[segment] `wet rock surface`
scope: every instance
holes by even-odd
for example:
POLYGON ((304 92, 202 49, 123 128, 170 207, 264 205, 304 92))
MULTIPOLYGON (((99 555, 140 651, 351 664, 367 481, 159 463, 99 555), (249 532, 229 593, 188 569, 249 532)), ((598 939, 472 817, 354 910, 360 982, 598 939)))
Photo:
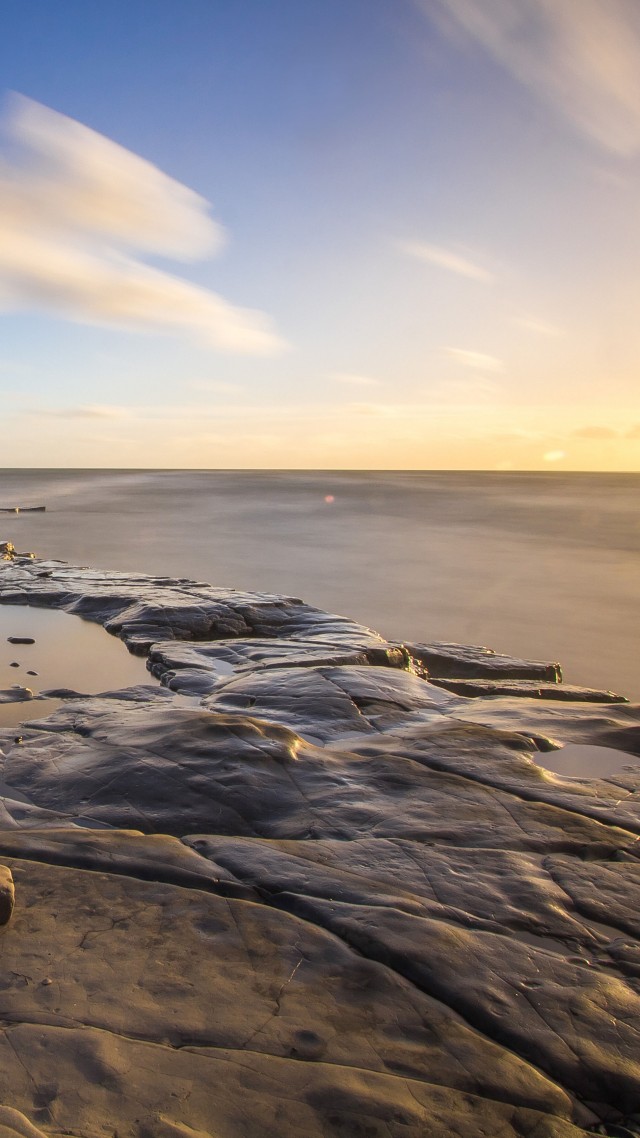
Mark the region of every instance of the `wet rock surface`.
POLYGON ((289 597, 246 594, 183 580, 102 573, 53 562, 9 560, 0 565, 0 602, 61 608, 100 623, 147 660, 164 687, 139 686, 89 697, 65 690, 63 706, 45 719, 32 701, 20 731, 0 729, 0 924, 13 877, 16 907, 0 938, 3 960, 0 987, 0 1134, 136 1138, 259 1138, 271 1134, 325 1138, 489 1135, 558 1138, 635 1129, 640 1097, 640 760, 640 709, 589 690, 563 688, 558 666, 522 661, 459 645, 395 645, 346 618, 331 616, 289 597), (624 770, 602 779, 567 778, 544 769, 544 753, 569 741, 616 747, 631 757, 624 770))

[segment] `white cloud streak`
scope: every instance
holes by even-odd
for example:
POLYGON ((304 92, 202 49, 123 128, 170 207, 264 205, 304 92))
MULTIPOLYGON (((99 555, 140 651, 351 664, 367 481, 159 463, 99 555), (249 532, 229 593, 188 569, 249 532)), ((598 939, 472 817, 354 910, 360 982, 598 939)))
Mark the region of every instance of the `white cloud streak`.
POLYGON ((40 307, 81 322, 111 324, 143 330, 171 330, 185 332, 214 347, 234 353, 271 354, 285 346, 263 313, 235 307, 213 292, 165 272, 147 266, 133 254, 141 252, 191 259, 209 254, 221 244, 223 231, 208 215, 208 205, 199 195, 172 179, 145 160, 73 120, 23 97, 13 96, 5 128, 12 142, 11 158, 0 159, 0 304, 4 307, 40 307))
POLYGON ((412 240, 396 242, 397 248, 407 256, 445 270, 480 282, 489 283, 494 279, 493 275, 480 265, 453 250, 443 247, 412 240))
POLYGON ((498 373, 505 371, 503 361, 498 358, 491 355, 479 352, 451 347, 447 347, 443 349, 445 355, 455 362, 473 371, 498 373))
POLYGON ((636 0, 435 0, 422 0, 423 11, 432 14, 438 9, 479 43, 513 76, 565 117, 576 129, 607 150, 622 155, 632 155, 640 150, 640 6, 636 0))

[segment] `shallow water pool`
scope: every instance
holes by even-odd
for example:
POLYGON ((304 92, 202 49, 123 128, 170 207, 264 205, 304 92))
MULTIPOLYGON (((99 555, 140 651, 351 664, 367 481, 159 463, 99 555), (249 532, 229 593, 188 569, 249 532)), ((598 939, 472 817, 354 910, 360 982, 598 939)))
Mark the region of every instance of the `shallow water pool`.
POLYGON ((605 779, 615 774, 631 772, 640 768, 640 757, 618 749, 588 744, 567 744, 559 749, 539 755, 536 760, 539 765, 565 777, 588 778, 600 778, 605 779))
MULTIPOLYGON (((66 612, 21 605, 0 605, 0 691, 5 692, 17 687, 30 689, 36 697, 50 689, 67 688, 83 694, 94 694, 142 684, 157 683, 147 670, 144 658, 131 655, 122 641, 106 632, 101 626, 66 612), (33 644, 17 644, 9 642, 9 637, 32 638, 33 644)), ((38 699, 21 702, 0 703, 0 726, 14 726, 26 720, 39 719, 51 713, 60 704, 58 699, 38 699)))

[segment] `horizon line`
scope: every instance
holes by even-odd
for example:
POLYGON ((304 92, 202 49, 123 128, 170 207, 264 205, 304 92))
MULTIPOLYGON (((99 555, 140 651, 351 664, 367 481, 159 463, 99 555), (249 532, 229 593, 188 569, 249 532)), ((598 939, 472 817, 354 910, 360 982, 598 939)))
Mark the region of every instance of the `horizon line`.
POLYGON ((357 474, 361 473, 382 474, 478 474, 507 475, 528 474, 545 475, 585 474, 633 476, 640 475, 640 467, 636 470, 610 470, 558 467, 546 469, 538 468, 520 468, 498 469, 491 467, 456 467, 452 468, 438 467, 199 467, 67 466, 25 466, 0 467, 0 474, 9 472, 28 471, 137 473, 278 473, 357 474))

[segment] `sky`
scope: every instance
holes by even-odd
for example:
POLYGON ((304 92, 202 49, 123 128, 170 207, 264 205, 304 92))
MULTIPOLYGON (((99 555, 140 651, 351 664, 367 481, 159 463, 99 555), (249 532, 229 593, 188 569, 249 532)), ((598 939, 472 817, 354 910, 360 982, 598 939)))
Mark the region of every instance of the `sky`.
POLYGON ((640 4, 633 0, 133 0, 88 5, 85 0, 30 0, 3 4, 0 119, 0 410, 4 467, 640 470, 640 4))

